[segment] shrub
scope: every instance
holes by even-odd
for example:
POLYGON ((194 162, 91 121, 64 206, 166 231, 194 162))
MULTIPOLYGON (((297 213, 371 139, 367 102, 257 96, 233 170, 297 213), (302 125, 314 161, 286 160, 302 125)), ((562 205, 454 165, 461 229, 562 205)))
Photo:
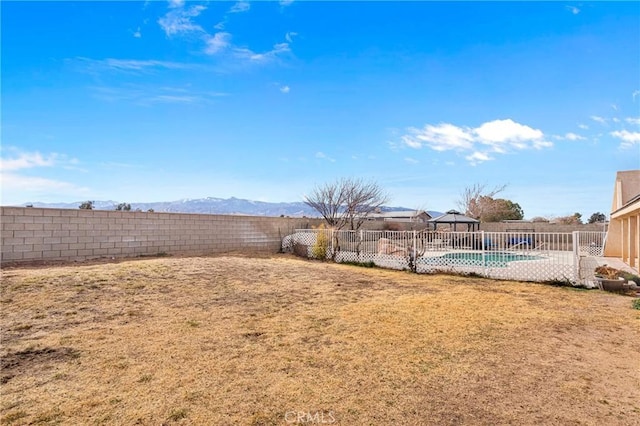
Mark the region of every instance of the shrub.
POLYGON ((383 230, 392 231, 401 231, 403 230, 403 226, 399 223, 395 222, 390 222, 386 221, 388 222, 384 222, 383 226, 383 230))
POLYGON ((610 279, 616 279, 621 278, 627 281, 632 281, 640 286, 640 276, 634 274, 629 272, 610 267, 606 265, 598 266, 594 271, 595 275, 603 278, 610 279))
POLYGON ((312 256, 317 259, 322 260, 326 260, 327 256, 327 252, 329 245, 329 239, 325 228, 322 224, 317 228, 316 237, 316 241, 312 248, 312 256))
POLYGON ((378 266, 372 261, 363 262, 353 261, 344 261, 340 263, 342 264, 356 266, 368 268, 374 268, 378 266))
POLYGON ((606 265, 601 265, 603 266, 598 266, 594 271, 596 275, 597 276, 608 279, 615 279, 619 278, 620 270, 610 267, 606 265))
POLYGON ((298 242, 294 242, 293 247, 293 253, 299 257, 308 258, 308 246, 304 244, 298 242))
POLYGON ((624 271, 620 271, 618 275, 628 281, 634 281, 636 285, 640 286, 640 276, 634 274, 629 272, 624 271))

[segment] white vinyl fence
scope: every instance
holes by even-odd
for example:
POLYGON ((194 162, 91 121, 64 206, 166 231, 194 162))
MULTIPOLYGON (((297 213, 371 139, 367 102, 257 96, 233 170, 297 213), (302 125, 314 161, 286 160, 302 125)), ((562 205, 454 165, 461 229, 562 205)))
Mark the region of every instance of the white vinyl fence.
POLYGON ((591 271, 585 269, 584 265, 593 265, 589 260, 596 256, 602 256, 606 233, 600 232, 546 233, 534 232, 483 232, 391 231, 336 231, 328 229, 307 230, 297 230, 283 240, 283 249, 308 258, 320 258, 331 259, 337 262, 367 263, 371 262, 379 267, 427 273, 443 272, 481 275, 489 278, 544 282, 557 281, 584 284, 593 279, 591 271))

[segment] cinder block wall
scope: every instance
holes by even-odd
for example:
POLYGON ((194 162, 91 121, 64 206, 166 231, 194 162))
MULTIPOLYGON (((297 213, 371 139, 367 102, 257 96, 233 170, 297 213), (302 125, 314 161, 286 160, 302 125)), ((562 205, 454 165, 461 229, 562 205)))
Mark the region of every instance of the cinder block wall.
POLYGON ((602 232, 604 229, 602 224, 593 224, 571 225, 554 224, 541 222, 530 222, 510 223, 497 222, 493 223, 480 223, 480 230, 490 232, 516 232, 520 231, 525 232, 529 232, 532 230, 539 233, 563 233, 577 231, 595 231, 602 232))
POLYGON ((281 238, 292 233, 295 228, 308 228, 321 223, 318 219, 192 214, 135 212, 115 211, 0 207, 1 249, 0 259, 2 263, 32 261, 61 260, 81 260, 103 257, 131 257, 161 253, 194 255, 235 251, 257 251, 276 252, 280 249, 281 238))

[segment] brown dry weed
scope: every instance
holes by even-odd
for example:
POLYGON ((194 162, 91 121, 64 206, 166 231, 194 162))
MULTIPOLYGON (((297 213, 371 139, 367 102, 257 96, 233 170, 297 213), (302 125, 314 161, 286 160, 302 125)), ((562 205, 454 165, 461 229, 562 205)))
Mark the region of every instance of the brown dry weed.
POLYGON ((244 424, 248 425, 289 424, 531 424, 632 425, 640 423, 640 311, 631 309, 631 298, 598 291, 584 291, 533 284, 451 276, 431 276, 308 261, 282 255, 144 259, 106 263, 10 268, 3 269, 0 314, 2 354, 0 419, 2 424, 144 424, 244 424))

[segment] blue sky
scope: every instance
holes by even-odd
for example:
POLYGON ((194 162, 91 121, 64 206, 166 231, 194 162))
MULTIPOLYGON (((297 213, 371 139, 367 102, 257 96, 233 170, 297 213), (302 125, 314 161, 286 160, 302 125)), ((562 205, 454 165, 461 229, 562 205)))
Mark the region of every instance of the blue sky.
POLYGON ((376 180, 390 195, 392 205, 443 211, 456 207, 463 189, 476 184, 508 186, 500 196, 521 204, 526 217, 610 212, 616 170, 640 169, 640 2, 627 2, 329 2, 181 2, 1 2, 2 25, 2 169, 2 204, 88 200, 146 202, 209 197, 235 197, 266 201, 300 201, 313 186, 345 176, 376 180))

